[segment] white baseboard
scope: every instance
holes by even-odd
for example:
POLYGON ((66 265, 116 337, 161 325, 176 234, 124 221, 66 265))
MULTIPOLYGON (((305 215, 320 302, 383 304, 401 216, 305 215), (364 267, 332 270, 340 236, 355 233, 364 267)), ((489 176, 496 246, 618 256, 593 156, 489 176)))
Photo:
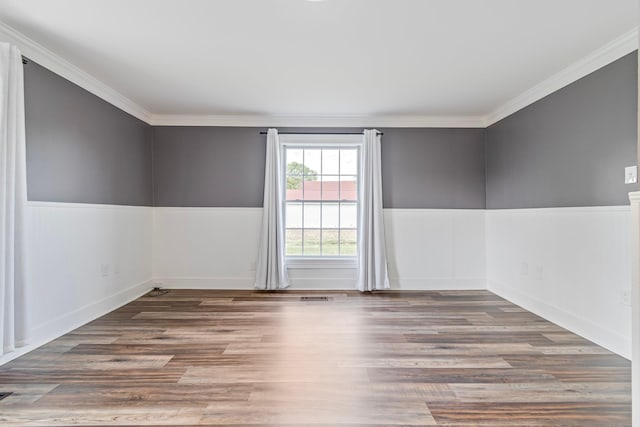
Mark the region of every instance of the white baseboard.
POLYGON ((486 283, 484 278, 394 278, 390 278, 391 285, 391 289, 404 290, 431 290, 435 291, 444 290, 479 290, 486 289, 486 283))
POLYGON ((506 286, 490 280, 488 283, 488 290, 505 299, 537 315, 593 342, 603 347, 628 359, 631 359, 631 340, 627 337, 618 333, 617 331, 608 330, 589 320, 570 313, 552 305, 513 289, 512 287, 506 286))
MULTIPOLYGON (((152 279, 153 286, 172 289, 249 290, 253 289, 254 279, 252 277, 166 277, 152 279)), ((481 278, 462 278, 458 279, 442 278, 390 278, 392 290, 475 290, 486 289, 485 279, 481 278)), ((289 289, 310 290, 355 290, 355 281, 350 278, 334 277, 326 278, 320 277, 316 278, 310 277, 291 277, 289 289)))
POLYGON ((249 290, 253 289, 254 280, 253 277, 166 277, 152 279, 153 286, 161 287, 167 289, 172 289, 225 290, 249 290))
POLYGON ((147 280, 108 297, 85 306, 38 326, 33 329, 29 344, 3 356, 0 359, 0 366, 43 345, 88 323, 136 299, 148 292, 151 288, 152 280, 147 280))

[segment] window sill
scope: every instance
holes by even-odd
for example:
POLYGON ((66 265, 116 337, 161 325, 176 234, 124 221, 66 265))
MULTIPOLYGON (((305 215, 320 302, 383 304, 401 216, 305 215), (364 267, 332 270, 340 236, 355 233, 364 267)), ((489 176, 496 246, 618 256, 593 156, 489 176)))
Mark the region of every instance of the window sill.
POLYGON ((357 269, 357 257, 341 258, 316 258, 288 257, 286 263, 288 268, 295 269, 357 269))

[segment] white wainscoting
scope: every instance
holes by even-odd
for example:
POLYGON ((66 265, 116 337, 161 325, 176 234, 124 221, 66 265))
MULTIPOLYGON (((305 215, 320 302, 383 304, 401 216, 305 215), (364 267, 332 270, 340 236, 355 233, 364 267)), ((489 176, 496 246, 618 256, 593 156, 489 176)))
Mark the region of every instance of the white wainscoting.
POLYGON ((464 289, 485 289, 485 219, 483 210, 415 209, 385 209, 385 224, 390 278, 393 288, 402 289, 425 289, 429 290, 464 289))
POLYGON ((151 251, 152 207, 142 207, 64 203, 29 202, 27 214, 29 228, 28 253, 28 302, 27 320, 30 332, 29 345, 0 358, 0 365, 131 301, 149 290, 152 276, 151 251))
POLYGON ((487 258, 487 284, 489 290, 549 320, 628 358, 631 354, 631 307, 625 299, 631 288, 630 229, 630 208, 626 206, 608 207, 585 207, 534 209, 486 210, 487 258))
MULTIPOLYGON (((630 328, 631 309, 623 297, 631 290, 630 225, 630 207, 569 208, 498 210, 385 209, 387 243, 391 281, 393 289, 482 289, 486 288, 546 318, 626 357, 631 351, 630 328)), ((29 231, 29 326, 32 331, 30 345, 0 359, 1 364, 134 299, 150 288, 152 280, 167 288, 252 289, 262 208, 160 208, 60 203, 30 202, 28 211, 29 231)), ((297 269, 291 271, 292 289, 354 289, 355 271, 351 269, 297 269)))
POLYGON ((261 223, 262 208, 215 208, 155 207, 153 214, 153 280, 166 288, 206 289, 251 289, 253 282, 253 264, 257 258, 257 249, 261 223))
MULTIPOLYGON (((153 269, 155 282, 167 288, 252 289, 254 274, 252 268, 256 260, 262 213, 262 208, 154 208, 153 243, 153 269)), ((385 215, 389 264, 392 287, 396 289, 485 289, 485 223, 483 210, 385 209, 385 215)), ((291 289, 353 289, 355 285, 355 269, 296 269, 290 271, 291 289)))

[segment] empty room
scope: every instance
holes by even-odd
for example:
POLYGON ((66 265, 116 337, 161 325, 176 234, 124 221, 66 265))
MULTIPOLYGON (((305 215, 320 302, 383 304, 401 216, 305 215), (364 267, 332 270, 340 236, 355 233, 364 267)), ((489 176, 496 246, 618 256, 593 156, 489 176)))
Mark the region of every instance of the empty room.
POLYGON ((0 426, 559 426, 640 426, 640 189, 638 185, 638 0, 0 0, 0 426))

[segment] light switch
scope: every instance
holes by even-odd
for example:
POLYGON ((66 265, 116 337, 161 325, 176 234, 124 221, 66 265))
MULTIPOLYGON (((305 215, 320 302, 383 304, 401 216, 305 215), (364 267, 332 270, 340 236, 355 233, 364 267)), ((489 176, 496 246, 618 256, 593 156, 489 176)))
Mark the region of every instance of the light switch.
POLYGON ((628 166, 630 167, 625 167, 625 184, 632 184, 637 183, 637 166, 628 166))

